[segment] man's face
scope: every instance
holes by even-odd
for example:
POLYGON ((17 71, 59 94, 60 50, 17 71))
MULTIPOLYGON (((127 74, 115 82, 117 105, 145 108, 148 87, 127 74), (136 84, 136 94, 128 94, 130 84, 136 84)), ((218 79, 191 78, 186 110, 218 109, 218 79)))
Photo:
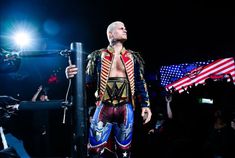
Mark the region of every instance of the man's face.
POLYGON ((127 31, 123 23, 119 23, 119 25, 118 23, 112 32, 113 41, 122 41, 123 42, 127 40, 127 31))

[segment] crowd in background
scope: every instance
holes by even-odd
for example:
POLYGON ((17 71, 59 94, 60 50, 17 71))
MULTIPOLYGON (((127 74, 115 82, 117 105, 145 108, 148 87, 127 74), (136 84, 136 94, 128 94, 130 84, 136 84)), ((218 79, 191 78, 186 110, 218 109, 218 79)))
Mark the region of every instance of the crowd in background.
POLYGON ((172 158, 176 157, 185 158, 194 158, 198 157, 203 158, 231 158, 235 157, 235 126, 234 128, 235 120, 235 87, 232 81, 228 82, 227 79, 216 80, 207 79, 205 83, 195 86, 195 84, 180 94, 178 91, 166 92, 162 91, 158 101, 153 101, 152 106, 154 116, 152 120, 152 123, 146 126, 143 137, 138 140, 142 141, 145 140, 142 150, 147 150, 148 156, 154 155, 154 157, 163 158, 172 158), (212 100, 210 102, 203 102, 202 99, 212 100))

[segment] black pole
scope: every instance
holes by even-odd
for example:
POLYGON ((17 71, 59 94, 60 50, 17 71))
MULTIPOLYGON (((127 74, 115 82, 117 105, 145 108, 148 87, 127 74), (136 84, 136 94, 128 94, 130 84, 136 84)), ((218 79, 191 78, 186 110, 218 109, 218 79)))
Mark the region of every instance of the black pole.
POLYGON ((82 43, 74 42, 72 42, 70 48, 73 53, 72 54, 72 60, 73 64, 77 65, 78 71, 73 83, 74 85, 74 92, 75 92, 73 97, 74 115, 74 123, 75 127, 74 134, 74 138, 75 142, 74 143, 73 150, 74 154, 73 157, 80 158, 86 158, 87 156, 87 119, 86 98, 85 77, 85 55, 82 49, 82 43))

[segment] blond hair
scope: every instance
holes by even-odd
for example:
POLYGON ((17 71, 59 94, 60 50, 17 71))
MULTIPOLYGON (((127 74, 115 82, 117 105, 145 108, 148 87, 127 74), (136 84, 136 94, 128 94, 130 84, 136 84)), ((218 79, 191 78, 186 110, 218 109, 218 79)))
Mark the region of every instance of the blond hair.
POLYGON ((108 40, 110 40, 110 38, 109 33, 113 31, 116 27, 118 24, 123 24, 123 22, 119 21, 114 21, 116 22, 112 22, 112 23, 108 25, 106 32, 108 40))

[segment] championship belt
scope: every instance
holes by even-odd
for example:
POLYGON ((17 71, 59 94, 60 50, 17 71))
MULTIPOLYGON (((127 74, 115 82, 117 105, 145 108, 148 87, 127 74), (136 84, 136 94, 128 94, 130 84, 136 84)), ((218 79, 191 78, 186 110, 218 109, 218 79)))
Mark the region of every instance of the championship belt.
POLYGON ((129 85, 127 79, 122 77, 112 77, 108 80, 107 84, 103 99, 103 103, 110 105, 116 106, 117 105, 122 105, 128 101, 129 99, 129 85))

